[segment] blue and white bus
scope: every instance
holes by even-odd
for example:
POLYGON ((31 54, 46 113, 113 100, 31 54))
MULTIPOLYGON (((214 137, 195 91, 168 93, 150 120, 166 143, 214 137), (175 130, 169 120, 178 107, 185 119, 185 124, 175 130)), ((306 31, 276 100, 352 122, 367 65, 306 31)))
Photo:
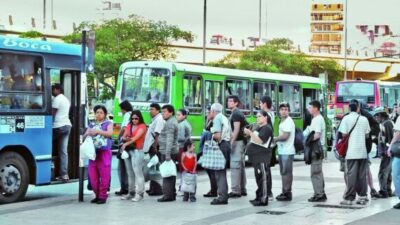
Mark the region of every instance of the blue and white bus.
POLYGON ((78 45, 51 42, 5 36, 0 36, 0 203, 8 203, 23 199, 27 191, 28 185, 43 185, 52 184, 55 176, 52 167, 57 172, 57 152, 53 151, 52 128, 52 105, 51 84, 60 83, 64 91, 64 95, 71 101, 70 116, 72 127, 70 135, 68 152, 69 158, 69 175, 71 179, 79 178, 79 151, 80 135, 84 122, 83 114, 86 96, 86 73, 81 73, 82 63, 82 47, 78 45))

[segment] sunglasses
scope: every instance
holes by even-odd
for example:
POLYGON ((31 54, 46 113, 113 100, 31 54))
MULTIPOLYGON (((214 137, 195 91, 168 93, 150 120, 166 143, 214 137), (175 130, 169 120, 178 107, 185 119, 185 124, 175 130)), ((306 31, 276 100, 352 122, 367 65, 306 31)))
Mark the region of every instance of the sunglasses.
POLYGON ((134 117, 130 119, 134 120, 138 120, 140 119, 136 117, 134 117))

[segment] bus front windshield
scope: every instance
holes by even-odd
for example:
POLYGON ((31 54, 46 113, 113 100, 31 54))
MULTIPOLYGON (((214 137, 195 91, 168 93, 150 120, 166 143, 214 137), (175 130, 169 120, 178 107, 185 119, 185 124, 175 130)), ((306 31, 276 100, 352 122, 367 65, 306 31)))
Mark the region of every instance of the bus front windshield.
POLYGON ((371 100, 376 98, 367 98, 370 97, 374 97, 375 95, 374 89, 375 85, 372 83, 350 82, 346 83, 338 83, 338 96, 337 101, 340 102, 349 102, 353 99, 356 99, 362 102, 367 103, 375 103, 373 102, 375 101, 371 102, 371 100))
POLYGON ((124 100, 128 100, 132 102, 146 102, 169 103, 169 94, 170 72, 168 69, 154 68, 126 68, 123 74, 123 80, 121 96, 124 100))

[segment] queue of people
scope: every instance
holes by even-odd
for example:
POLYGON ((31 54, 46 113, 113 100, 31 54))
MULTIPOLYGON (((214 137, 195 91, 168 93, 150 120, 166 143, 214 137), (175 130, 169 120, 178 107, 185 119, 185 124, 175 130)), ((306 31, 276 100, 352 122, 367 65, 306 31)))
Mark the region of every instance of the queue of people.
MULTIPOLYGON (((295 150, 296 129, 294 122, 290 115, 290 104, 282 103, 278 106, 280 119, 278 136, 274 137, 274 115, 271 98, 267 96, 261 98, 256 124, 249 124, 244 115, 238 108, 240 101, 237 96, 229 96, 227 103, 231 115, 227 118, 223 113, 223 105, 214 102, 207 111, 205 127, 201 136, 200 145, 197 156, 191 138, 191 126, 187 119, 188 112, 184 108, 176 112, 172 105, 161 106, 154 102, 150 106, 151 123, 146 127, 141 111, 133 110, 128 101, 124 101, 120 104, 124 117, 120 137, 121 143, 120 152, 128 151, 127 158, 119 161, 118 171, 121 189, 115 193, 123 199, 138 202, 144 199, 145 181, 150 181, 150 187, 147 193, 151 196, 161 196, 157 202, 169 202, 177 200, 177 176, 181 177, 179 187, 185 187, 183 200, 195 202, 196 184, 187 190, 187 177, 195 181, 197 164, 209 159, 209 152, 216 147, 223 160, 214 162, 223 165, 217 169, 206 169, 210 182, 210 191, 202 196, 213 198, 210 205, 226 205, 229 199, 239 198, 247 195, 245 165, 245 154, 249 155, 249 161, 253 164, 257 187, 255 194, 256 198, 249 202, 255 206, 267 206, 269 201, 273 201, 271 169, 278 160, 282 184, 282 192, 276 197, 276 201, 292 201, 293 165, 295 150), (165 162, 173 162, 178 168, 178 173, 166 177, 156 173, 148 178, 145 168, 153 161, 154 156, 158 161, 153 165, 154 171, 159 170, 159 166, 165 162), (230 164, 231 171, 231 192, 228 192, 227 169, 230 164), (211 146, 214 142, 218 146, 211 146)), ((361 112, 361 105, 354 99, 349 105, 350 113, 343 118, 338 130, 341 138, 348 136, 348 145, 346 156, 342 160, 346 188, 342 205, 358 204, 365 205, 368 201, 369 146, 368 139, 371 131, 370 122, 361 112)), ((400 192, 400 159, 393 155, 391 149, 400 139, 400 119, 394 124, 387 113, 383 111, 376 111, 374 121, 379 122, 380 130, 377 138, 379 155, 381 159, 379 174, 380 189, 376 197, 383 198, 394 196, 391 187, 392 177, 396 188, 396 192, 400 192)), ((90 182, 96 195, 92 202, 100 204, 105 203, 110 180, 111 158, 111 147, 107 147, 112 133, 112 122, 105 119, 107 112, 104 107, 95 106, 96 122, 86 131, 85 136, 100 137, 97 159, 89 163, 90 182)), ((323 202, 327 201, 323 171, 323 151, 326 130, 324 118, 321 114, 321 102, 314 100, 309 103, 309 112, 312 117, 311 123, 303 132, 310 155, 310 179, 315 193, 307 200, 310 202, 323 202)), ((394 207, 400 208, 400 203, 394 207)))

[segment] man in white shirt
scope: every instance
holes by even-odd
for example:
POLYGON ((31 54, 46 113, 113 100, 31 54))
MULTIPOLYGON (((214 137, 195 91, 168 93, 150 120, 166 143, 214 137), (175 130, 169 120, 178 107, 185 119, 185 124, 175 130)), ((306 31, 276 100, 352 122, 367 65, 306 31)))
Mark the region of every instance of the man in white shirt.
MULTIPOLYGON (((324 178, 322 168, 323 154, 321 154, 324 151, 321 151, 319 156, 313 151, 311 159, 311 179, 313 186, 314 191, 314 195, 307 201, 312 202, 323 202, 327 200, 327 198, 324 189, 325 185, 324 182, 324 178)), ((316 100, 309 102, 309 111, 313 118, 310 125, 305 129, 303 133, 305 137, 310 135, 311 132, 314 132, 313 136, 312 141, 320 141, 321 147, 325 146, 326 129, 326 125, 323 117, 320 112, 321 106, 320 102, 316 100)))
POLYGON ((289 116, 290 110, 290 105, 287 103, 280 103, 279 109, 281 120, 279 127, 279 136, 274 138, 274 140, 278 146, 278 152, 279 158, 280 172, 282 179, 282 193, 275 198, 279 201, 292 201, 292 194, 293 172, 293 163, 295 152, 294 142, 295 138, 295 125, 293 119, 289 116))
POLYGON ((57 150, 59 160, 60 160, 59 164, 58 179, 64 182, 68 182, 69 178, 68 173, 68 144, 69 136, 72 125, 69 119, 70 102, 62 93, 60 84, 53 84, 52 87, 52 93, 53 97, 52 102, 53 126, 53 137, 55 150, 57 150))
MULTIPOLYGON (((144 153, 149 156, 147 158, 153 157, 154 155, 158 155, 158 140, 159 136, 165 125, 165 121, 162 116, 161 112, 161 106, 157 103, 150 103, 150 116, 152 117, 152 121, 148 128, 145 138, 143 149, 144 153)), ((162 186, 162 181, 161 177, 152 177, 150 181, 150 188, 147 192, 149 196, 159 196, 163 194, 161 184, 162 186)))
POLYGON ((349 106, 350 113, 342 119, 340 126, 338 131, 342 133, 344 137, 350 133, 347 152, 345 157, 346 163, 346 170, 347 186, 343 201, 340 203, 343 205, 352 205, 355 199, 357 193, 360 197, 356 203, 358 204, 365 205, 368 201, 367 193, 368 189, 367 179, 368 163, 368 154, 365 139, 369 136, 370 128, 367 118, 359 114, 360 110, 360 106, 357 101, 352 100, 349 106))

